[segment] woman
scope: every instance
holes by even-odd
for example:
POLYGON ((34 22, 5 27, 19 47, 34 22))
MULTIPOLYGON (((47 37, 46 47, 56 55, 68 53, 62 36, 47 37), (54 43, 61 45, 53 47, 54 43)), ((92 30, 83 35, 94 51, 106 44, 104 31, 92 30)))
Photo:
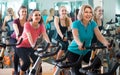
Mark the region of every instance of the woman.
MULTIPOLYGON (((36 49, 35 45, 37 41, 37 38, 41 35, 43 35, 44 39, 49 43, 50 43, 50 41, 46 33, 46 30, 43 23, 43 19, 42 19, 40 11, 36 9, 34 9, 31 14, 31 18, 32 20, 31 22, 27 22, 25 23, 23 32, 20 38, 23 38, 23 40, 20 45, 17 46, 17 53, 19 57, 20 57, 23 62, 23 64, 21 66, 20 75, 24 75, 25 71, 29 68, 30 64, 30 57, 32 60, 34 64, 35 62, 37 58, 37 57, 34 53, 34 49, 36 49)), ((42 67, 40 70, 40 74, 38 75, 41 75, 42 71, 42 67)))
POLYGON ((55 36, 53 35, 57 32, 56 31, 54 23, 54 12, 55 12, 53 8, 51 8, 49 12, 50 12, 50 13, 47 18, 46 23, 46 27, 48 34, 48 35, 50 39, 50 40, 55 36))
MULTIPOLYGON (((96 6, 98 7, 95 7, 94 11, 94 15, 93 19, 97 24, 98 27, 100 31, 103 29, 103 10, 101 6, 96 6)), ((92 46, 98 45, 102 45, 99 41, 98 39, 97 41, 97 36, 96 38, 95 33, 92 40, 92 46)), ((92 52, 91 56, 92 55, 90 59, 93 60, 97 52, 99 52, 99 50, 92 51, 92 52)))
POLYGON ((54 20, 54 24, 57 32, 56 34, 56 38, 55 38, 58 42, 59 40, 62 47, 61 51, 60 49, 57 55, 56 59, 59 59, 62 55, 64 52, 65 51, 67 50, 68 44, 68 40, 66 34, 67 31, 70 30, 70 26, 72 22, 71 17, 70 19, 67 15, 67 10, 65 6, 61 6, 59 9, 59 17, 56 16, 54 20))
MULTIPOLYGON (((94 10, 94 17, 93 18, 94 20, 97 24, 100 31, 103 29, 103 8, 102 10, 101 6, 97 6, 94 10)), ((98 41, 95 35, 94 36, 92 42, 93 44, 98 42, 98 41)))
MULTIPOLYGON (((18 13, 19 17, 20 18, 15 19, 13 22, 13 27, 14 31, 12 35, 11 34, 10 42, 12 43, 16 43, 19 36, 21 36, 21 35, 23 31, 24 24, 27 20, 27 8, 25 6, 21 6, 19 9, 18 13)), ((19 58, 17 54, 16 53, 16 46, 12 47, 14 48, 14 61, 13 59, 14 63, 14 73, 17 75, 18 75, 18 70, 19 58)))
MULTIPOLYGON (((102 43, 103 43, 103 45, 108 47, 109 44, 107 40, 103 37, 98 28, 96 23, 92 20, 93 14, 92 7, 89 5, 82 5, 80 10, 79 11, 78 16, 78 20, 74 22, 73 22, 72 26, 72 30, 73 38, 74 38, 70 45, 69 44, 68 50, 69 52, 68 59, 71 63, 77 61, 80 55, 84 55, 83 60, 88 63, 89 62, 90 54, 91 56, 91 51, 89 50, 84 49, 83 46, 83 42, 87 42, 85 44, 85 46, 91 46, 91 42, 94 34, 94 32, 98 40, 102 43)), ((81 67, 81 63, 80 65, 73 67, 72 68, 72 72, 76 73, 74 74, 77 75, 81 75, 81 72, 80 74, 79 70, 81 67)))
POLYGON ((12 24, 14 19, 16 19, 16 16, 12 8, 8 8, 7 11, 7 17, 6 15, 2 26, 2 30, 6 30, 6 25, 7 27, 8 32, 7 35, 9 36, 13 33, 13 29, 12 24))

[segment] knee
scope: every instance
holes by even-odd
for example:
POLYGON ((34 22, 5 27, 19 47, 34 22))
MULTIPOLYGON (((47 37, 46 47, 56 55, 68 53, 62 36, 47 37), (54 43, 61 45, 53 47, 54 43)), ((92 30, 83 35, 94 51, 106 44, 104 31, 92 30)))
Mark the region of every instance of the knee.
POLYGON ((21 69, 22 71, 26 71, 29 67, 31 63, 30 61, 26 61, 28 62, 23 62, 23 65, 22 63, 21 69))

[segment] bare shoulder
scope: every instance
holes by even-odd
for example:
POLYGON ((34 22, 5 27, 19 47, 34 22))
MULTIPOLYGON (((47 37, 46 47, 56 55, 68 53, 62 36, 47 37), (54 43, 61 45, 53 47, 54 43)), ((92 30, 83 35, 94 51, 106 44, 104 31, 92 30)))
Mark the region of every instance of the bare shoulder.
POLYGON ((57 16, 55 16, 54 19, 55 21, 59 21, 59 17, 57 16))
POLYGON ((54 16, 55 19, 59 19, 59 17, 58 16, 54 16))

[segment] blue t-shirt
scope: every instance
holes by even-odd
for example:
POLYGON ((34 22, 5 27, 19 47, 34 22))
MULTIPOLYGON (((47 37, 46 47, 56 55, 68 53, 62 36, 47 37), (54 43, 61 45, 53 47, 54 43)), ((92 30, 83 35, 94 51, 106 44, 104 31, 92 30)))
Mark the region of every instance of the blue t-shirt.
MULTIPOLYGON (((91 41, 93 37, 94 33, 94 30, 97 26, 96 22, 92 20, 90 21, 86 27, 83 25, 82 21, 78 20, 76 21, 74 21, 72 25, 72 29, 77 29, 78 31, 78 36, 81 42, 85 42, 85 45, 86 47, 91 46, 91 41)), ((84 55, 89 51, 91 50, 79 50, 77 43, 76 44, 75 40, 72 40, 71 44, 69 45, 68 50, 72 52, 80 55, 84 55)))

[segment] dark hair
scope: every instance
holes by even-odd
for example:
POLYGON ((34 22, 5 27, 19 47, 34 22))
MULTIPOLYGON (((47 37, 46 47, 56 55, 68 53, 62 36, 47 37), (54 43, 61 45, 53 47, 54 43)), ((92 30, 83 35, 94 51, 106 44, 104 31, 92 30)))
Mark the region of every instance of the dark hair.
MULTIPOLYGON (((33 11, 32 9, 31 16, 32 16, 35 11, 40 11, 38 9, 34 9, 33 11)), ((41 15, 41 21, 40 19, 39 24, 42 24, 43 23, 43 19, 41 15)), ((32 19, 31 20, 32 22, 32 19)))
POLYGON ((77 17, 79 10, 80 9, 75 9, 74 12, 76 15, 77 17))
POLYGON ((18 16, 20 16, 19 12, 20 12, 21 9, 27 9, 25 5, 24 7, 23 5, 19 8, 18 12, 18 16))

